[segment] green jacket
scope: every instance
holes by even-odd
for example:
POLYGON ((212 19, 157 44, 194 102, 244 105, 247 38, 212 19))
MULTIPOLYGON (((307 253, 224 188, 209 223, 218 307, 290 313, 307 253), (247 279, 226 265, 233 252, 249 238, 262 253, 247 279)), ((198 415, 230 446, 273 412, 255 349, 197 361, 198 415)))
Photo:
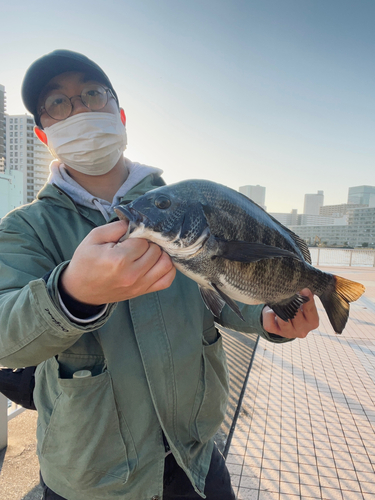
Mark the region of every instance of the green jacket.
MULTIPOLYGON (((38 410, 37 447, 42 475, 47 485, 58 494, 70 500, 106 499, 147 500, 157 495, 162 499, 165 450, 162 430, 176 459, 202 498, 213 445, 213 437, 225 415, 228 393, 228 377, 221 337, 214 325, 214 318, 202 302, 196 283, 179 273, 169 289, 110 305, 103 317, 91 323, 80 324, 70 321, 60 307, 57 289, 59 275, 68 263, 78 245, 92 229, 105 223, 100 212, 75 204, 64 192, 52 185, 46 185, 35 202, 15 210, 3 219, 0 228, 0 362, 3 366, 14 367, 37 365, 34 399, 38 410), (71 378, 73 373, 82 369, 90 370, 93 377, 82 379, 71 378), (46 283, 42 278, 52 270, 46 283)), ((246 320, 244 324, 227 306, 222 311, 221 322, 224 326, 244 332, 255 332, 275 342, 263 329, 260 322, 261 306, 241 306, 246 320)), ((151 174, 131 190, 122 202, 129 202, 162 182, 151 174)))

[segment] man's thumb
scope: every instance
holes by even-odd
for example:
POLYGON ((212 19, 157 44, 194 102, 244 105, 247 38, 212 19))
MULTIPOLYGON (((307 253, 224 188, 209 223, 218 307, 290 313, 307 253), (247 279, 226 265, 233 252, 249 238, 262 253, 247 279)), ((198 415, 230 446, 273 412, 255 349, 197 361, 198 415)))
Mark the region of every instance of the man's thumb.
POLYGON ((89 234, 86 239, 89 243, 98 245, 102 244, 111 243, 117 243, 120 239, 120 238, 126 234, 128 226, 128 222, 123 220, 117 221, 95 228, 89 234))

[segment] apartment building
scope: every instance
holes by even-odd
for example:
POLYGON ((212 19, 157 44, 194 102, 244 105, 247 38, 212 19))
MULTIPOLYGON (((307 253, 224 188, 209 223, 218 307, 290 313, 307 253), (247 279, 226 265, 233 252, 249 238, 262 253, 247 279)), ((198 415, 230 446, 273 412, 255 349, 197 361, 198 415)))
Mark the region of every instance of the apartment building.
POLYGON ((239 187, 239 192, 243 194, 263 208, 266 209, 265 204, 265 200, 266 188, 262 186, 258 185, 255 186, 251 185, 247 185, 239 187))
POLYGON ((352 210, 349 214, 348 226, 349 232, 349 240, 353 246, 368 246, 372 247, 375 246, 375 207, 369 207, 365 208, 357 208, 352 210))
POLYGON ((310 215, 319 215, 320 206, 321 207, 322 207, 324 203, 324 192, 322 191, 318 191, 317 194, 305 194, 304 201, 304 207, 303 214, 310 215))
POLYGON ((2 85, 0 85, 0 173, 4 173, 5 169, 6 157, 6 127, 5 118, 6 104, 5 87, 2 85))
POLYGON ((35 135, 33 131, 34 125, 34 119, 26 114, 23 115, 6 115, 6 152, 7 156, 6 169, 6 173, 11 175, 12 171, 19 171, 23 172, 22 185, 22 203, 29 203, 34 200, 37 194, 48 178, 49 172, 49 165, 53 158, 47 149, 35 135))

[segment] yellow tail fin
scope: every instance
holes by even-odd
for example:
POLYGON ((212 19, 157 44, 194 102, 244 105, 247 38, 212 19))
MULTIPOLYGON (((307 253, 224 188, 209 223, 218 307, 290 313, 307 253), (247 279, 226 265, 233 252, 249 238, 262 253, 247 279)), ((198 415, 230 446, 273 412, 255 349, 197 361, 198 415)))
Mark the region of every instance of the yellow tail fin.
POLYGON ((365 291, 365 287, 361 284, 332 274, 333 278, 332 285, 327 287, 327 288, 320 297, 323 305, 326 311, 330 321, 336 333, 341 333, 345 327, 349 314, 349 303, 358 300, 365 291))

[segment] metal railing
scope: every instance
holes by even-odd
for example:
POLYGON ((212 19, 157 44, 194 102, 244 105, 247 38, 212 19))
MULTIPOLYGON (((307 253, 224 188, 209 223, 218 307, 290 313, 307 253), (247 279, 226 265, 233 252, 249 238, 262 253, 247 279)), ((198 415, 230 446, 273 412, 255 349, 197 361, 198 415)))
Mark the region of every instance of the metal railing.
POLYGON ((309 248, 312 259, 312 264, 315 266, 323 265, 332 266, 350 266, 375 267, 375 249, 350 249, 315 247, 311 247, 309 248))
POLYGON ((7 446, 8 425, 8 421, 15 417, 26 409, 11 402, 4 396, 0 393, 0 451, 7 446))

